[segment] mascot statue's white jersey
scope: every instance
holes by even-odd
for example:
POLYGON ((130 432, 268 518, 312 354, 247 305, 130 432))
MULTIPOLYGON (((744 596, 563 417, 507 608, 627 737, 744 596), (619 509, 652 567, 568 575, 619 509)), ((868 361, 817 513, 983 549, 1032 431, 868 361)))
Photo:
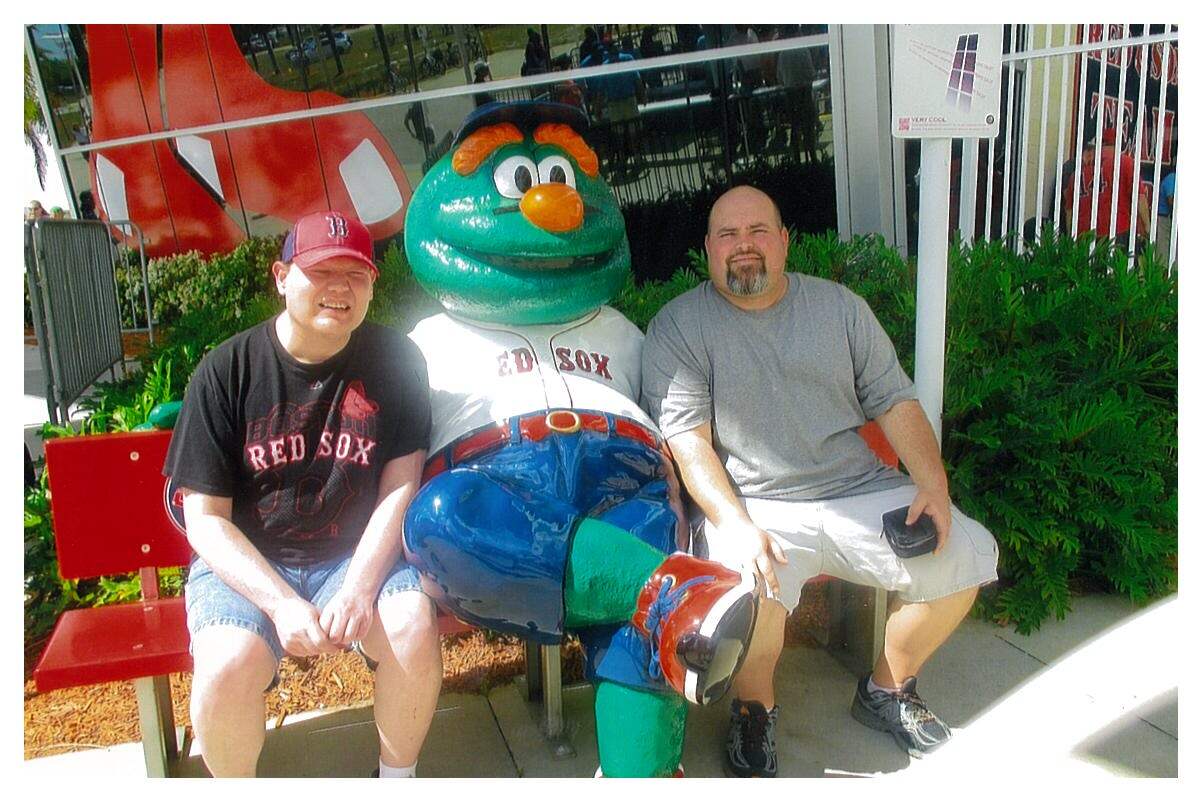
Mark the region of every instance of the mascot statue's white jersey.
POLYGON ((466 432, 539 409, 564 408, 603 410, 633 419, 652 429, 653 423, 635 402, 640 392, 640 358, 643 335, 628 319, 606 305, 579 319, 561 324, 508 326, 468 321, 443 313, 421 321, 409 336, 424 353, 429 376, 433 424, 429 452, 434 453, 466 432))

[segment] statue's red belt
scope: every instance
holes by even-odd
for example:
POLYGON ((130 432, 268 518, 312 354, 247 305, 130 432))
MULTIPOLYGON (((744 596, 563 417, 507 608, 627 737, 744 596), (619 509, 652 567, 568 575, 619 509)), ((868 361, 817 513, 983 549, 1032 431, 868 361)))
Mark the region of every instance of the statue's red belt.
MULTIPOLYGON (((561 409, 543 413, 539 412, 522 416, 516 421, 521 441, 538 442, 553 434, 570 435, 583 430, 634 440, 661 452, 665 451, 665 445, 660 435, 637 422, 614 415, 610 417, 603 414, 561 409)), ((427 482, 440 473, 454 466, 469 462, 510 443, 512 423, 512 419, 470 432, 444 447, 427 460, 421 482, 427 482)))

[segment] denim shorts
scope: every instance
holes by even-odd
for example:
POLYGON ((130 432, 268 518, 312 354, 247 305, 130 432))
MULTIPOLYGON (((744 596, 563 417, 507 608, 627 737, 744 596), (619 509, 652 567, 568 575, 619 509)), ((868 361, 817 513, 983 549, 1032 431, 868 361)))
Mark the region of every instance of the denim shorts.
MULTIPOLYGON (((193 638, 202 629, 211 625, 230 625, 250 631, 264 640, 278 661, 285 654, 273 623, 263 611, 219 578, 203 560, 196 556, 192 560, 185 589, 185 602, 188 630, 193 638)), ((290 567, 268 560, 277 573, 304 599, 322 610, 341 587, 350 562, 350 555, 307 567, 290 567)), ((398 592, 421 591, 419 574, 412 565, 399 558, 382 585, 377 600, 398 592)))

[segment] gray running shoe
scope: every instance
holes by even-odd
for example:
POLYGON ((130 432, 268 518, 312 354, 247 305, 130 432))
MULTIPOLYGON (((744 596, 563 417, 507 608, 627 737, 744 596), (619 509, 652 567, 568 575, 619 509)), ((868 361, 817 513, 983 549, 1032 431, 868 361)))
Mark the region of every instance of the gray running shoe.
POLYGON ((851 707, 851 714, 856 720, 870 728, 890 733, 898 745, 913 758, 920 758, 935 750, 949 740, 952 731, 941 720, 932 713, 916 692, 916 678, 912 677, 905 681, 897 692, 873 691, 868 690, 868 675, 859 681, 851 707))
POLYGON ((775 729, 778 716, 778 705, 767 711, 761 703, 754 701, 744 702, 735 698, 732 703, 732 716, 728 735, 725 768, 727 773, 735 777, 754 777, 775 778, 777 773, 777 758, 775 742, 775 729))

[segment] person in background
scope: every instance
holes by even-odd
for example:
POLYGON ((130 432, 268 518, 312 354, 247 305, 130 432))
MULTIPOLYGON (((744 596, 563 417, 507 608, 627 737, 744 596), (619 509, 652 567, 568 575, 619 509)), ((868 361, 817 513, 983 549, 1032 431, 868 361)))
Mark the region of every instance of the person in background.
POLYGON ((79 195, 79 204, 80 218, 85 220, 92 219, 98 219, 95 206, 95 201, 91 190, 82 190, 79 195))
POLYGON ((1155 238, 1155 249, 1160 261, 1165 264, 1169 263, 1170 255, 1170 241, 1173 217, 1173 209, 1175 192, 1176 172, 1172 172, 1162 179, 1159 192, 1155 238))
POLYGON ((431 126, 427 125, 422 102, 412 102, 409 106, 404 118, 404 125, 407 131, 426 148, 434 147, 435 135, 431 126))
MULTIPOLYGON (((763 85, 775 85, 777 72, 777 53, 772 52, 763 54, 759 58, 759 69, 763 85)), ((771 42, 780 39, 780 31, 777 25, 768 24, 759 27, 757 33, 759 42, 771 42)))
MULTIPOLYGON (((813 89, 815 72, 809 48, 782 51, 777 55, 775 79, 778 85, 785 89, 784 106, 787 110, 788 126, 787 136, 795 157, 799 162, 801 153, 805 154, 810 164, 816 162, 819 122, 813 89)), ((792 38, 800 35, 799 25, 785 25, 781 32, 781 38, 792 38)), ((782 132, 777 129, 772 132, 773 138, 782 138, 782 132)))
POLYGON ((583 40, 580 42, 578 56, 580 66, 584 66, 585 60, 591 59, 588 65, 593 65, 601 63, 603 56, 599 37, 594 27, 590 26, 585 28, 583 40))
POLYGON ((32 200, 25 210, 25 221, 35 221, 41 219, 50 217, 39 200, 32 200))
MULTIPOLYGON (((1140 181, 1139 172, 1132 157, 1127 153, 1117 151, 1117 132, 1115 127, 1105 127, 1101 133, 1099 196, 1097 204, 1095 232, 1098 239, 1113 238, 1116 246, 1123 249, 1127 248, 1131 213, 1131 200, 1135 181, 1140 181), (1114 193, 1113 180, 1118 164, 1120 185, 1116 188, 1117 212, 1115 230, 1113 230, 1111 216, 1114 193)), ((1093 230, 1091 222, 1093 185, 1097 159, 1094 143, 1090 143, 1083 151, 1080 161, 1079 187, 1078 234, 1093 230)), ((1075 175, 1068 178, 1064 171, 1063 204, 1064 230, 1071 231, 1070 222, 1075 196, 1075 175)), ((1150 216, 1145 196, 1139 191, 1137 197, 1137 228, 1134 234, 1140 238, 1149 234, 1150 216)))
MULTIPOLYGON (((737 59, 738 71, 742 92, 747 94, 762 84, 761 62, 759 56, 747 56, 737 59)), ((727 47, 754 44, 758 43, 758 36, 752 27, 748 25, 733 25, 734 31, 727 41, 727 47)))
MULTIPOLYGON (((485 61, 481 60, 475 63, 473 69, 474 79, 473 84, 482 84, 493 81, 493 77, 488 64, 485 61)), ((474 94, 473 97, 476 108, 491 102, 495 102, 495 98, 490 92, 482 91, 474 94)))
POLYGON ((534 28, 527 28, 527 41, 524 54, 524 60, 520 71, 521 76, 543 74, 549 70, 549 55, 540 35, 534 28))

